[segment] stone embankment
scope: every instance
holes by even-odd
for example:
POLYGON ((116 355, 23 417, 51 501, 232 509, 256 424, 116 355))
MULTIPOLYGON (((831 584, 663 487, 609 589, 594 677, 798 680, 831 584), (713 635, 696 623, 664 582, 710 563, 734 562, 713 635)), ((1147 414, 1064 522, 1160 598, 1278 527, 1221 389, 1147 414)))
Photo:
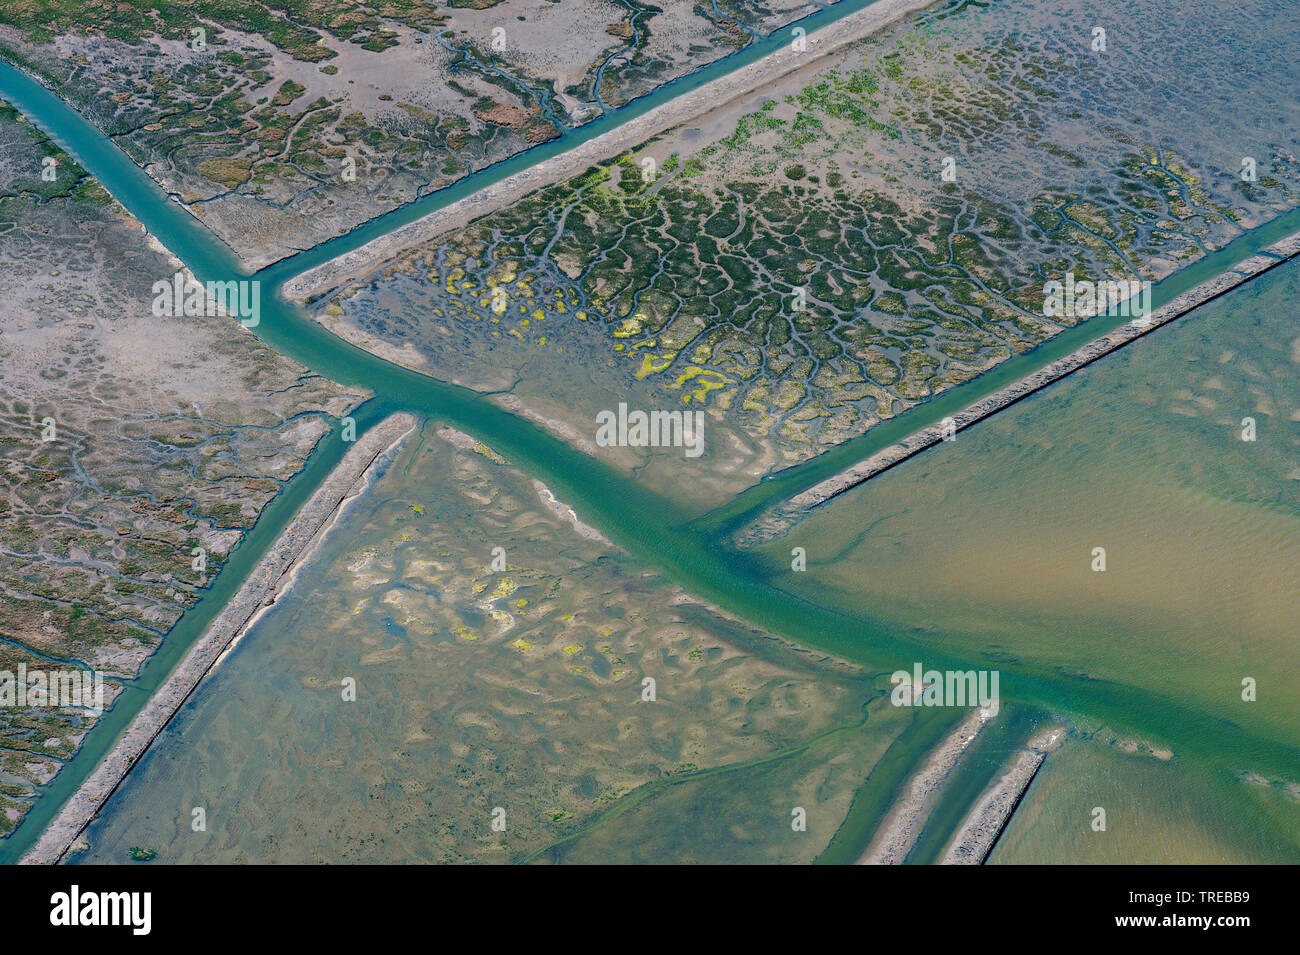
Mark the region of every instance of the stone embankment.
POLYGON ((797 52, 789 43, 762 58, 670 100, 559 155, 537 163, 347 253, 304 272, 284 283, 283 292, 292 301, 305 302, 372 273, 406 250, 424 244, 550 184, 579 175, 592 166, 646 142, 650 138, 752 92, 884 28, 908 15, 932 5, 935 0, 879 0, 871 5, 824 26, 806 37, 806 48, 797 52))
POLYGON ((986 860, 1049 752, 1058 748, 1065 734, 1064 728, 1056 728, 1040 734, 1029 742, 1026 748, 1017 753, 1009 769, 975 804, 950 843, 941 860, 941 864, 978 865, 986 860))

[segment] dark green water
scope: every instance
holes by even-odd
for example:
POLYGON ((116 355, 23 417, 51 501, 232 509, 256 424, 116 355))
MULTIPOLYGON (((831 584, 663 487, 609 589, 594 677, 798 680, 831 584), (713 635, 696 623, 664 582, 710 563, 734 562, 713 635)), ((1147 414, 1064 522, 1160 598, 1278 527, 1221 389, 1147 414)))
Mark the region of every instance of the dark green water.
MULTIPOLYGON (((929 666, 962 665, 960 657, 927 651, 925 636, 866 614, 839 612, 770 587, 767 569, 756 560, 725 549, 721 535, 749 513, 805 487, 1041 365, 1110 326, 1096 320, 878 427, 869 435, 769 479, 696 527, 688 527, 681 512, 670 502, 468 391, 383 361, 324 332, 299 311, 273 297, 275 289, 286 278, 544 158, 594 136, 676 95, 761 56, 786 39, 783 33, 667 87, 571 135, 468 178, 456 186, 369 223, 340 238, 263 271, 262 322, 254 331, 271 346, 316 372, 341 383, 369 388, 378 396, 357 415, 363 426, 398 408, 453 423, 495 448, 523 470, 540 478, 584 517, 639 559, 665 571, 691 591, 739 615, 755 625, 806 644, 871 664, 924 653, 929 666)), ((185 652, 343 452, 340 442, 330 437, 313 455, 308 466, 264 513, 202 602, 182 620, 131 688, 87 738, 80 755, 66 767, 0 851, 0 861, 11 861, 27 849, 66 796, 73 792, 146 699, 185 652)), ((240 272, 234 256, 86 120, 21 72, 0 62, 0 93, 63 147, 202 280, 225 279, 240 272)), ((1025 666, 1004 682, 1003 695, 1070 710, 1109 715, 1121 723, 1157 721, 1161 730, 1186 741, 1186 752, 1215 748, 1205 735, 1218 724, 1213 717, 1164 697, 1157 688, 1141 691, 1102 682, 1079 685, 1044 667, 1025 666)), ((1299 210, 1279 218, 1163 282, 1155 292, 1156 305, 1300 227, 1299 210)), ((1288 765, 1293 749, 1261 740, 1257 754, 1263 764, 1288 765)), ((806 21, 810 28, 868 5, 846 0, 806 21)))

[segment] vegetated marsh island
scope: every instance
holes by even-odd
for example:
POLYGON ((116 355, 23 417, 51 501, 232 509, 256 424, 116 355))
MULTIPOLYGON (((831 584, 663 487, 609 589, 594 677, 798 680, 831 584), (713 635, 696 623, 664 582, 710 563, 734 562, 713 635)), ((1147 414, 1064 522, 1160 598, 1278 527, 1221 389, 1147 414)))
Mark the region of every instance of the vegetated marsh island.
POLYGON ((548 185, 582 173, 585 169, 642 143, 654 135, 714 109, 720 105, 754 91, 794 71, 804 69, 844 47, 889 26, 909 14, 933 5, 937 0, 878 0, 815 31, 807 40, 807 48, 797 51, 789 42, 754 63, 739 68, 664 103, 558 155, 543 160, 417 220, 374 239, 363 246, 288 278, 282 289, 291 301, 305 303, 347 282, 370 273, 404 251, 430 241, 548 185))

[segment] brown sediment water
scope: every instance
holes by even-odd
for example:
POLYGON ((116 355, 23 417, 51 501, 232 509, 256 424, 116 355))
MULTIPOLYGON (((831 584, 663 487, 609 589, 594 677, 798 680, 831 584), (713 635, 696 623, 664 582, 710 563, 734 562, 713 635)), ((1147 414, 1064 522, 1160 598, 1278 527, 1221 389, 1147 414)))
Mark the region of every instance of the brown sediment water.
MULTIPOLYGON (((1045 761, 988 857, 990 862, 1295 862, 1300 822, 1295 753, 1299 659, 1294 638, 1300 545, 1300 414, 1296 387, 1300 348, 1292 306, 1300 280, 1300 259, 1292 261, 1054 386, 840 496, 809 514, 790 542, 808 546, 807 572, 791 574, 785 541, 758 550, 776 580, 794 594, 830 606, 909 622, 933 650, 980 656, 1002 671, 1002 692, 1011 702, 1031 669, 1058 674, 1059 697, 1044 710, 1073 722, 1071 743, 1045 761), (1126 707, 1099 718, 1069 700, 1114 687, 1126 707), (1198 712, 1216 722, 1197 734, 1183 731, 1198 712), (1247 677, 1269 686, 1268 696, 1243 696, 1247 677), (1270 737, 1290 750, 1276 761, 1266 754, 1270 737), (1101 807, 1110 828, 1094 830, 1092 812, 1101 807)), ((955 830, 992 779, 991 772, 958 802, 942 801, 955 830)), ((939 860, 949 836, 933 827, 911 855, 939 860)))
POLYGON ((299 511, 228 604, 130 724, 114 746, 76 791, 21 861, 25 864, 51 864, 59 862, 153 741, 226 652, 287 586, 335 521, 345 505, 356 496, 377 461, 398 446, 417 424, 414 415, 398 412, 364 432, 334 470, 299 511))

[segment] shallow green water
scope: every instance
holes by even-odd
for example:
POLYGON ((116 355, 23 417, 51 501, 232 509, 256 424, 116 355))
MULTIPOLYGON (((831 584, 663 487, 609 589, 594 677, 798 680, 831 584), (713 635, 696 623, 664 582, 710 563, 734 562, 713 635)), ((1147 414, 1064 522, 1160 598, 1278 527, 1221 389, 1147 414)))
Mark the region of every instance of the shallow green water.
MULTIPOLYGON (((562 499, 641 560, 665 570, 688 589, 775 633, 878 666, 923 653, 927 664, 940 667, 985 655, 989 647, 934 636, 970 630, 976 609, 951 593, 921 595, 929 617, 918 629, 914 603, 881 599, 837 600, 832 593, 801 585, 786 593, 769 585, 773 564, 726 551, 719 542, 723 531, 771 500, 786 496, 1040 365, 1106 328, 1104 322, 1091 323, 877 428, 869 435, 795 469, 776 475, 696 527, 687 527, 675 506, 470 392, 389 364, 328 335, 293 308, 268 299, 279 279, 318 260, 309 256, 264 272, 263 319, 256 334, 291 358, 338 382, 371 388, 380 396, 358 416, 363 425, 398 407, 454 422, 548 483, 562 499)), ((1156 733, 1188 754, 1212 754, 1225 766, 1245 749, 1254 765, 1278 774, 1295 761, 1293 695, 1263 699, 1244 733, 1224 739, 1225 710, 1206 707, 1196 692, 1205 692, 1208 671, 1189 668, 1184 683, 1172 689, 1152 680, 1081 679, 1034 655, 1006 660, 1003 694, 1156 733)), ((234 257, 177 204, 167 200, 134 163, 53 95, 11 67, 0 63, 0 93, 48 132, 202 279, 222 279, 238 272, 234 257)), ((0 847, 0 861, 18 857, 200 632, 341 453, 341 443, 329 438, 235 552, 214 588, 169 636, 158 656, 88 738, 81 754, 58 776, 18 830, 0 847)), ((1273 221, 1160 284, 1156 305, 1300 226, 1300 211, 1273 221)), ((461 195, 450 189, 433 199, 360 228, 311 255, 328 258, 461 195)), ((1027 646, 1087 607, 1070 604, 1065 613, 1035 609, 1015 625, 1027 646)), ((925 456, 870 486, 872 494, 888 494, 933 458, 925 456)), ((992 487, 1023 464, 972 454, 992 487)), ((901 562, 892 550, 889 565, 911 568, 915 580, 929 580, 939 572, 914 555, 901 562)), ((1114 417, 1086 417, 1070 426, 1110 433, 1116 426, 1114 417)), ((1158 333, 1140 346, 1179 352, 1174 330, 1158 333)), ((455 188, 472 190, 517 168, 504 164, 455 188)), ((1218 507, 1218 491, 1195 488, 1199 506, 1218 507)), ((1250 534, 1267 535, 1275 525, 1243 516, 1250 534)), ((1111 397, 1117 411, 1135 413, 1119 385, 1111 397)), ((926 529, 945 545, 951 529, 938 521, 926 529)), ((566 148, 602 129, 592 127, 553 146, 566 148)), ((1067 500, 1072 476, 1062 471, 1056 490, 1067 500)), ((826 15, 839 16, 865 4, 844 1, 826 15)), ((1254 514, 1248 487, 1234 505, 1254 514)), ((1114 467, 1129 474, 1143 465, 1128 458, 1114 467)), ((1230 606, 1215 609, 1218 627, 1234 612, 1230 606)), ((657 102, 649 96, 628 109, 645 111, 657 102)), ((544 150, 517 160, 521 167, 546 156, 544 150)), ((976 443, 972 432, 955 447, 962 452, 976 443)), ((1281 319, 1285 299, 1268 304, 1281 319)), ((1272 276, 1256 284, 1275 289, 1279 280, 1272 276)), ((1263 595, 1266 603, 1280 599, 1274 587, 1263 595)), ((703 72, 687 82, 705 82, 703 72)))

